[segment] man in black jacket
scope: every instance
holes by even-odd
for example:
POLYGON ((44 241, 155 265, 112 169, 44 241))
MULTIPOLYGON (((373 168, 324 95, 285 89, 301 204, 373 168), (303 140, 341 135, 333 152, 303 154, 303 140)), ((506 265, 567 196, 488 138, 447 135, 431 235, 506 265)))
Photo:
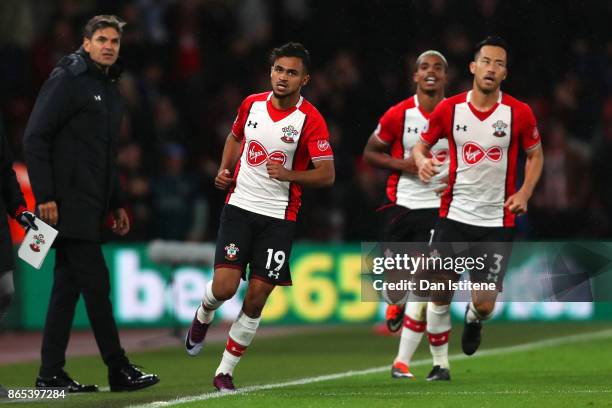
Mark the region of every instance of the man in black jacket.
POLYGON ((121 69, 117 62, 123 23, 115 16, 103 15, 93 17, 85 26, 83 45, 78 51, 61 59, 40 91, 26 128, 24 139, 24 152, 40 218, 58 229, 54 282, 45 325, 41 355, 42 362, 36 384, 38 388, 65 387, 74 392, 97 391, 97 386, 82 385, 71 379, 64 370, 65 354, 77 300, 82 293, 90 322, 103 359, 109 370, 108 379, 112 391, 134 390, 150 386, 160 381, 157 376, 143 373, 130 363, 121 347, 109 297, 110 287, 109 273, 101 251, 102 228, 109 212, 112 217, 112 232, 124 236, 129 230, 129 220, 121 201, 116 162, 117 142, 123 107, 117 84, 121 69))
MULTIPOLYGON (((14 218, 22 225, 27 228, 29 227, 38 230, 34 222, 34 214, 26 210, 26 204, 14 171, 12 157, 8 142, 3 132, 2 123, 0 123, 0 325, 8 311, 14 293, 13 272, 13 245, 11 240, 9 228, 5 214, 14 218)), ((6 395, 6 390, 0 385, 0 398, 6 395)))

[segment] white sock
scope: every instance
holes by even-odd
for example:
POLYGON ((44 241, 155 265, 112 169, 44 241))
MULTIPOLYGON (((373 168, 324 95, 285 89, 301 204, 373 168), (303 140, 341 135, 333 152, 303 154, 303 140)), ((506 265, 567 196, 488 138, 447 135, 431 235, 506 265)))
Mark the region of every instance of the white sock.
POLYGON ((433 358, 433 366, 439 365, 442 368, 449 368, 448 353, 448 342, 450 334, 451 325, 450 316, 450 305, 436 305, 429 301, 427 309, 427 329, 430 346, 430 350, 433 358))
POLYGON ((468 311, 466 315, 466 322, 470 323, 478 321, 483 321, 488 319, 491 317, 492 313, 484 316, 479 313, 476 308, 472 301, 470 302, 468 307, 468 311))
POLYGON ((212 280, 206 284, 201 304, 197 311, 197 318, 200 323, 209 324, 213 319, 214 315, 214 311, 222 305, 225 301, 220 301, 215 298, 213 294, 212 287, 212 280))
POLYGON ((406 304, 404 320, 400 341, 398 353, 394 362, 400 362, 409 366, 414 353, 418 347, 425 331, 426 325, 425 320, 426 316, 427 302, 410 302, 406 304))
POLYGON ((261 318, 251 318, 241 312, 230 328, 228 340, 222 358, 221 362, 215 373, 216 376, 221 373, 233 375, 233 370, 240 360, 243 354, 251 343, 254 337, 260 322, 261 318))

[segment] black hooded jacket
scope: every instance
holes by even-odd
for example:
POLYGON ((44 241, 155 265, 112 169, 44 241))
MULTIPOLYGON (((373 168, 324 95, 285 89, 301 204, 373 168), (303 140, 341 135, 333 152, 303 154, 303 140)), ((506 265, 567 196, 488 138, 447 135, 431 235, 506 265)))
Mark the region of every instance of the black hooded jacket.
POLYGON ((12 156, 7 139, 3 133, 2 127, 0 125, 0 191, 1 195, 0 202, 0 275, 4 272, 13 269, 14 264, 13 259, 13 247, 6 215, 7 214, 14 218, 17 212, 21 210, 25 210, 25 201, 13 168, 13 161, 12 156))
POLYGON ((109 211, 123 206, 120 190, 116 163, 117 141, 123 110, 123 103, 118 90, 118 79, 121 71, 118 64, 112 65, 107 75, 94 63, 86 52, 82 49, 61 59, 41 89, 26 128, 24 138, 24 153, 31 185, 38 204, 56 200, 59 213, 58 229, 59 237, 79 239, 97 242, 101 241, 104 219, 109 211))

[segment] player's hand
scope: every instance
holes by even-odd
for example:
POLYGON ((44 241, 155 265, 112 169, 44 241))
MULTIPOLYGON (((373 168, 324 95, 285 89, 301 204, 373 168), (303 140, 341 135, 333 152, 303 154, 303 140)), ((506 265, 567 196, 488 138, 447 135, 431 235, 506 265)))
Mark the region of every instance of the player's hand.
POLYGON ((50 225, 56 225, 58 221, 58 217, 59 217, 57 205, 55 201, 51 201, 39 204, 38 206, 39 218, 44 222, 50 225))
POLYGON ((429 183, 432 177, 439 173, 439 167, 443 164, 439 162, 434 158, 424 158, 417 163, 418 171, 418 175, 421 180, 425 183, 429 183))
POLYGON ((418 170, 418 169, 415 162, 413 158, 410 158, 406 159, 397 159, 395 163, 395 170, 397 170, 401 172, 412 174, 417 174, 418 170))
POLYGON ((268 174, 271 179, 275 179, 281 181, 290 181, 289 178, 290 173, 280 162, 272 160, 267 160, 266 167, 268 174))
POLYGON ((130 222, 127 213, 124 208, 120 208, 113 211, 111 215, 112 215, 113 222, 111 226, 111 230, 116 234, 122 236, 126 235, 130 229, 130 222))
POLYGON ((21 226, 22 226, 27 230, 29 229, 38 230, 38 226, 36 226, 35 221, 36 217, 35 216, 32 212, 25 210, 27 211, 22 211, 16 218, 16 219, 21 226))
POLYGON ((224 169, 219 171, 215 179, 215 186, 217 189, 224 190, 228 189, 234 180, 231 176, 231 172, 227 169, 224 169))
POLYGON ((528 208, 528 200, 529 198, 526 193, 519 191, 508 198, 503 206, 507 208, 513 213, 519 215, 526 213, 528 208))

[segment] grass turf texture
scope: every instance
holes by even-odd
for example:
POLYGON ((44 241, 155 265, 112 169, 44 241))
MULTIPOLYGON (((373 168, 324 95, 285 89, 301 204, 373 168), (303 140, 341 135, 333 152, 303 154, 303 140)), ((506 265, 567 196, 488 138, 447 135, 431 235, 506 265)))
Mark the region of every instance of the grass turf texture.
MULTIPOLYGON (((180 404, 179 407, 239 407, 334 406, 392 407, 397 406, 426 407, 501 407, 612 406, 612 333, 610 337, 566 343, 500 354, 479 355, 451 362, 452 381, 448 383, 427 383, 424 379, 431 367, 430 363, 414 366, 415 380, 391 379, 389 370, 296 386, 291 386, 180 404)), ((240 387, 274 384, 291 380, 383 366, 389 366, 396 352, 399 339, 374 336, 370 327, 345 326, 327 328, 305 334, 255 340, 236 370, 235 384, 240 387)), ((129 355, 133 361, 160 375, 162 381, 157 386, 132 393, 116 393, 104 392, 87 395, 72 395, 61 401, 21 402, 16 406, 119 407, 200 395, 214 391, 211 382, 223 349, 222 343, 208 345, 199 357, 191 358, 178 348, 129 355)), ((485 325, 482 351, 490 349, 609 329, 611 325, 542 323, 538 324, 492 324, 485 325)), ((98 357, 69 358, 67 370, 78 381, 106 386, 106 370, 98 357)), ((0 367, 0 382, 7 388, 31 388, 37 370, 37 364, 18 364, 0 367)), ((450 348, 450 355, 460 354, 460 328, 456 325, 450 348)), ((424 338, 415 360, 430 359, 424 338)))

